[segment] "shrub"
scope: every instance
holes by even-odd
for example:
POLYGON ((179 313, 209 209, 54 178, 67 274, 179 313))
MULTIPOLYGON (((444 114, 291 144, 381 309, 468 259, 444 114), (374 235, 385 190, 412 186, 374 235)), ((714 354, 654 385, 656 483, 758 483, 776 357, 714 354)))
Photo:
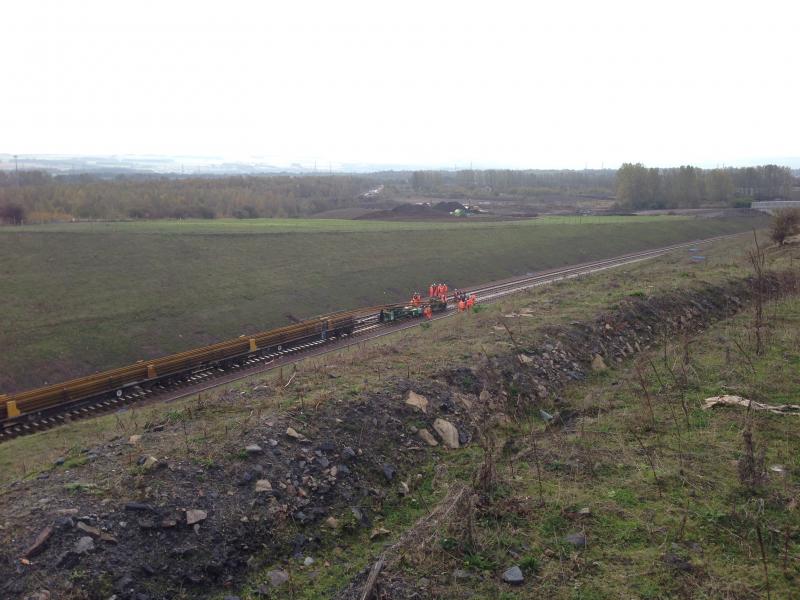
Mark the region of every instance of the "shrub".
POLYGON ((800 209, 783 209, 776 212, 773 218, 771 229, 771 239, 780 245, 783 245, 786 239, 796 234, 800 231, 800 209))
POLYGON ((25 220, 25 216, 26 212, 24 207, 21 205, 13 202, 0 206, 0 222, 16 225, 21 225, 25 220))

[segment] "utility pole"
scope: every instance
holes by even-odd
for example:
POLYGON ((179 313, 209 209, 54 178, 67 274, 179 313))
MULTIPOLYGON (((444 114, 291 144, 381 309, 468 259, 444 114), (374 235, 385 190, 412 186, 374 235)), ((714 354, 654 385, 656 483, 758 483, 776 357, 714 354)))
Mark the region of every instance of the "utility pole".
POLYGON ((14 154, 15 170, 15 175, 16 185, 19 186, 19 178, 18 159, 18 155, 14 154))

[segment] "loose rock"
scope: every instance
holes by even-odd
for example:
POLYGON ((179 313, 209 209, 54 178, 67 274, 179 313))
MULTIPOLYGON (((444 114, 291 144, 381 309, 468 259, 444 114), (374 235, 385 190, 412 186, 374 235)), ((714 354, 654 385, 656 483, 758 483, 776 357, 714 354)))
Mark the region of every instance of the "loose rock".
POLYGON ((423 428, 423 429, 419 430, 418 435, 424 442, 430 446, 438 446, 438 442, 435 438, 427 429, 423 428))
POLYGON ((270 583, 272 587, 278 587, 285 583, 289 580, 289 576, 287 572, 282 570, 272 570, 267 573, 270 583))
POLYGON ((203 510, 197 509, 191 509, 186 511, 186 519, 187 525, 191 525, 190 526, 205 520, 207 517, 207 512, 203 510))
POLYGON ((255 493, 266 493, 272 491, 272 487, 270 481, 265 479, 260 480, 256 481, 255 488, 255 493))
POLYGON ((255 444, 250 444, 245 447, 245 450, 247 454, 252 455, 259 454, 263 452, 262 448, 259 445, 255 444))
POLYGON ((586 538, 584 534, 580 533, 573 533, 566 535, 563 539, 563 541, 572 545, 576 547, 586 547, 586 538))
POLYGON ((433 426, 435 430, 440 436, 445 446, 452 449, 456 449, 460 447, 459 438, 459 434, 457 428, 450 422, 440 418, 437 418, 434 422, 433 426))
POLYGON ((79 521, 76 527, 80 530, 89 535, 95 538, 99 538, 101 536, 102 532, 98 529, 85 524, 85 523, 79 521))
POLYGON ((691 562, 673 553, 667 553, 662 557, 662 561, 667 565, 674 569, 679 571, 688 572, 693 569, 691 562))
POLYGON ((37 555, 43 551, 54 530, 52 526, 47 526, 38 535, 33 544, 23 553, 22 558, 30 558, 37 555))
POLYGON ((427 414, 428 405, 429 403, 426 397, 417 393, 413 391, 409 391, 405 400, 405 404, 413 407, 417 409, 426 414, 427 414))
POLYGON ((512 585, 521 585, 526 580, 522 575, 522 570, 518 567, 514 566, 507 570, 503 575, 503 581, 512 585))
POLYGON ((593 371, 597 372, 601 372, 607 370, 608 368, 605 362, 601 356, 598 354, 593 357, 591 363, 591 367, 593 371))
POLYGON ((57 518, 54 523, 55 530, 67 530, 73 528, 75 524, 74 520, 68 516, 63 516, 57 518))
POLYGON ((396 475, 396 469, 393 465, 389 464, 383 464, 382 471, 387 480, 389 481, 393 480, 396 475))
POLYGON ((85 536, 78 539, 73 549, 74 553, 79 555, 87 553, 95 549, 95 545, 93 540, 90 536, 85 536))
POLYGON ((503 581, 512 585, 521 585, 524 581, 524 577, 521 570, 519 566, 513 566, 505 571, 502 576, 503 581))

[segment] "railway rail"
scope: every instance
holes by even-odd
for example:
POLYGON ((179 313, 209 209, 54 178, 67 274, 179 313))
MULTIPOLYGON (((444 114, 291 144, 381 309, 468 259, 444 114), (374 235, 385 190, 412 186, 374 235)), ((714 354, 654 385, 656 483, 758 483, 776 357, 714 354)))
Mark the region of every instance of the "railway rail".
MULTIPOLYGON (((0 442, 53 427, 66 422, 117 409, 130 404, 152 399, 171 400, 191 395, 262 372, 288 365, 299 359, 330 352, 418 325, 420 321, 415 319, 397 323, 380 323, 379 314, 387 306, 373 306, 319 317, 293 325, 204 347, 146 362, 141 361, 130 366, 8 396, 0 396, 0 442)), ((731 236, 719 236, 658 248, 497 281, 470 289, 480 303, 495 302, 507 295, 562 280, 655 258, 676 250, 707 243, 731 236)), ((453 316, 455 306, 449 306, 445 311, 434 316, 434 320, 453 316)))

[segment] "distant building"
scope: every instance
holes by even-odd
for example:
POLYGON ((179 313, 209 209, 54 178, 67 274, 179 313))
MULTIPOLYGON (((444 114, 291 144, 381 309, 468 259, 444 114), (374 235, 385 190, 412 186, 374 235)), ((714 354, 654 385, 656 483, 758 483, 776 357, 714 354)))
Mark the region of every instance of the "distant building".
POLYGON ((792 208, 796 208, 800 209, 800 200, 773 200, 771 201, 755 201, 751 203, 751 208, 757 210, 771 214, 780 209, 792 208))

